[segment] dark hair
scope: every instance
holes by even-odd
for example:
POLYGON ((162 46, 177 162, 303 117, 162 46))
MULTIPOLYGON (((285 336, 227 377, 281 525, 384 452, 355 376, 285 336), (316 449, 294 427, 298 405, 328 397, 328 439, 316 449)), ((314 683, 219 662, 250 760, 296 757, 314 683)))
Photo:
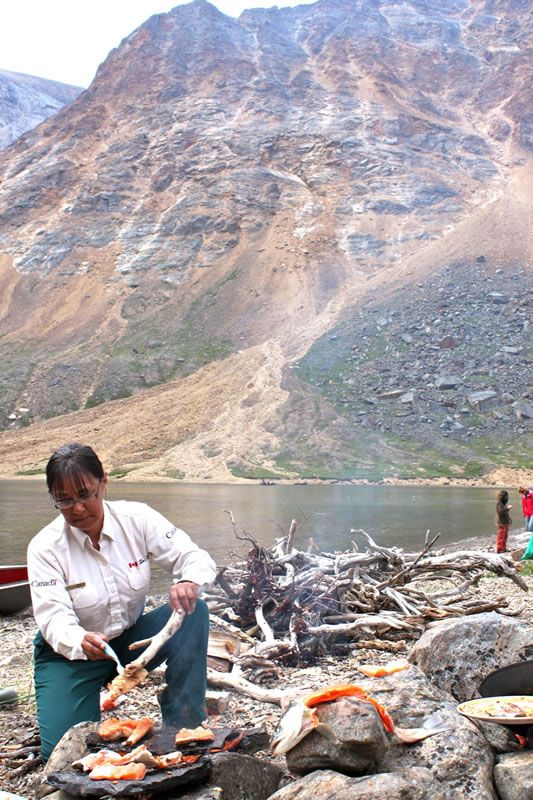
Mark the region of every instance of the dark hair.
POLYGON ((507 504, 509 497, 508 493, 506 490, 502 490, 497 493, 497 501, 504 503, 502 504, 507 504))
POLYGON ((103 479, 105 474, 101 461, 90 446, 77 443, 72 443, 61 446, 53 453, 46 466, 46 479, 48 490, 50 494, 57 485, 62 485, 65 479, 71 478, 75 485, 83 489, 83 476, 89 474, 98 479, 103 479))

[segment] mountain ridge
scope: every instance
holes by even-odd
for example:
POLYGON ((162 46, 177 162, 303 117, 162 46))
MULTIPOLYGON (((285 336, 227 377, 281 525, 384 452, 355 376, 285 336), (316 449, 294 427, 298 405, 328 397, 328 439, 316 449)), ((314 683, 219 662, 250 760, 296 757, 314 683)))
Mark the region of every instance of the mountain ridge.
POLYGON ((84 89, 59 82, 30 75, 0 69, 0 149, 7 147, 21 135, 52 115, 65 105, 71 103, 84 89))
MULTIPOLYGON (((455 475, 466 463, 475 476, 501 465, 522 468, 530 447, 527 313, 531 236, 527 228, 530 132, 523 4, 453 1, 435 11, 422 2, 373 3, 330 0, 288 9, 248 10, 235 21, 202 0, 151 18, 113 50, 87 91, 37 130, 24 135, 0 159, 3 190, 0 199, 0 347, 5 383, 0 399, 4 425, 18 428, 0 435, 0 442, 31 442, 32 432, 57 430, 44 417, 75 412, 80 429, 89 432, 96 405, 119 402, 134 429, 142 405, 158 416, 157 393, 202 386, 208 416, 183 411, 190 423, 162 432, 158 445, 131 443, 137 458, 124 459, 121 426, 109 434, 115 445, 105 453, 139 476, 152 469, 192 479, 237 479, 243 476, 371 478, 455 475), (377 402, 374 394, 395 389, 407 368, 415 378, 413 402, 377 402), (426 297, 453 296, 441 313, 453 345, 445 353, 438 343, 434 311, 426 297), (471 279, 480 277, 486 285, 469 303, 481 320, 477 329, 458 324, 471 279), (496 392, 497 403, 474 415, 468 398, 476 389, 496 392), (441 391, 433 384, 445 367, 460 369, 461 385, 441 391), (490 289, 505 275, 508 302, 495 302, 490 289), (232 413, 222 404, 224 379, 231 385, 232 413), (514 452, 500 453, 496 442, 512 435, 514 452), (404 292, 415 294, 421 282, 419 304, 405 304, 404 292), (370 339, 356 355, 350 336, 370 339), (414 445, 418 437, 432 458, 421 458, 414 445), (378 341, 377 357, 367 378, 367 364, 378 341), (465 287, 456 296, 450 287, 451 277, 465 287), (249 374, 251 364, 262 378, 257 387, 249 374)), ((30 470, 45 457, 28 451, 21 469, 30 470)))

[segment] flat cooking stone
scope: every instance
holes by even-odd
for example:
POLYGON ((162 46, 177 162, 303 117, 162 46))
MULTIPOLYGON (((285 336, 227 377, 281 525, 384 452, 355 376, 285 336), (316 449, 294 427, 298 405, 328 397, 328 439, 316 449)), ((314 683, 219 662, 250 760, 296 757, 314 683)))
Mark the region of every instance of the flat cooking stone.
POLYGON ((195 764, 147 774, 142 781, 127 781, 91 780, 86 773, 82 773, 72 769, 57 771, 48 776, 48 783, 53 786, 77 797, 132 797, 148 793, 154 793, 180 788, 185 789, 206 781, 210 775, 210 764, 205 760, 195 764))

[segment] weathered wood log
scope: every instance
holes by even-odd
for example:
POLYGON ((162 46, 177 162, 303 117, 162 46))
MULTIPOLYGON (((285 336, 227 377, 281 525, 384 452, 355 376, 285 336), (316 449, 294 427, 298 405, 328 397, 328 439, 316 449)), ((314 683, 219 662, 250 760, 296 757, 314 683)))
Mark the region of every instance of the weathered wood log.
POLYGON ((279 690, 263 688, 252 683, 239 675, 231 673, 218 673, 208 670, 207 675, 208 685, 221 689, 225 689, 232 690, 250 697, 261 702, 267 702, 282 707, 288 706, 288 697, 304 691, 300 689, 288 692, 287 689, 279 690))
POLYGON ((37 753, 40 749, 40 744, 37 745, 21 747, 19 746, 14 746, 18 749, 9 750, 5 750, 0 752, 0 759, 14 760, 19 759, 22 757, 26 758, 29 754, 33 754, 37 753))

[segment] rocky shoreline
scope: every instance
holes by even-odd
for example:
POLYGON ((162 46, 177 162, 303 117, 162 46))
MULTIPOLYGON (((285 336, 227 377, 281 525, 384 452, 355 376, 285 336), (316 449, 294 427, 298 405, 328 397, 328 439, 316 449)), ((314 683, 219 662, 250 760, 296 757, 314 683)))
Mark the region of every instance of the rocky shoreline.
MULTIPOLYGON (((0 706, 0 750, 10 745, 20 744, 36 726, 36 720, 32 681, 32 641, 37 629, 30 609, 10 617, 0 617, 0 627, 2 688, 13 687, 19 693, 20 701, 17 705, 0 706)), ((330 683, 345 683, 357 681, 357 663, 384 662, 407 655, 407 649, 403 652, 372 651, 358 650, 356 644, 349 658, 324 657, 317 665, 306 668, 283 668, 282 679, 285 687, 306 685, 313 687, 330 683)), ((239 695, 230 694, 230 701, 216 724, 243 727, 262 726, 271 734, 279 718, 279 711, 276 707, 239 695)), ((533 627, 533 608, 528 596, 514 583, 507 579, 488 576, 479 581, 479 597, 488 601, 504 598, 508 604, 504 613, 520 620, 533 627)), ((121 715, 152 715, 158 717, 157 695, 163 681, 163 674, 154 674, 146 684, 129 695, 120 710, 121 715)), ((0 785, 3 790, 13 792, 25 798, 33 798, 42 780, 42 766, 25 775, 13 776, 4 761, 0 760, 0 785)), ((464 547, 485 551, 492 550, 493 542, 487 539, 464 542, 452 548, 464 547)), ((514 531, 510 538, 510 547, 519 553, 523 550, 529 534, 514 531)), ((529 592, 533 592, 533 576, 525 574, 524 579, 528 586, 529 592)), ((262 757, 272 759, 284 767, 284 759, 264 753, 262 757)), ((148 605, 158 605, 164 598, 151 596, 148 605)), ((280 678, 271 685, 279 686, 280 678)))

